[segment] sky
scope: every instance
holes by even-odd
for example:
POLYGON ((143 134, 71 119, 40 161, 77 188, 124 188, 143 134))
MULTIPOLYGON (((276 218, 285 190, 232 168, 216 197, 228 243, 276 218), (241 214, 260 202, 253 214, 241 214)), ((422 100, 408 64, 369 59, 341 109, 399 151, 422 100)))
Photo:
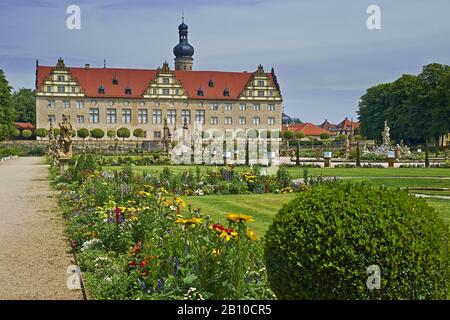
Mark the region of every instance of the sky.
POLYGON ((393 81, 403 74, 419 73, 424 65, 434 62, 450 64, 450 0, 444 0, 192 0, 69 0, 0 0, 0 66, 6 73, 11 86, 16 90, 22 87, 34 88, 36 58, 40 65, 55 65, 59 56, 63 57, 67 66, 82 66, 88 62, 93 67, 102 67, 104 58, 108 67, 135 68, 157 68, 166 60, 173 67, 173 47, 178 43, 178 28, 183 10, 189 29, 189 42, 195 47, 194 70, 255 71, 260 63, 268 73, 273 66, 282 89, 284 112, 305 122, 321 123, 325 118, 336 123, 347 117, 356 119, 359 99, 369 87, 380 83, 393 81), (65 26, 69 14, 65 11, 70 4, 81 8, 81 30, 70 30, 65 26), (369 30, 366 22, 370 15, 366 10, 371 4, 380 7, 381 29, 369 30))

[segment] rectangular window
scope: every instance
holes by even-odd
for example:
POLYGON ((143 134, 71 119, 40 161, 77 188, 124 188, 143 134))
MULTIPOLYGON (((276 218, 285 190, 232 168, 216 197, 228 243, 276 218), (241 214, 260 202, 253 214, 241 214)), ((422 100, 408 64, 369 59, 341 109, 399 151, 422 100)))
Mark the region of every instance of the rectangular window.
POLYGON ((163 80, 163 84, 169 84, 170 81, 168 77, 163 77, 162 80, 163 80))
POLYGON ((55 100, 48 100, 48 108, 55 108, 55 100))
POLYGON ((77 115, 76 118, 76 123, 84 123, 84 115, 77 115))
POLYGON ((139 109, 138 112, 138 123, 140 124, 144 124, 148 123, 148 113, 147 109, 139 109))
POLYGON ((131 109, 122 109, 122 123, 126 124, 130 124, 131 122, 131 109))
POLYGON ((54 115, 48 115, 48 120, 49 124, 51 121, 51 123, 55 123, 56 121, 56 116, 54 115))
POLYGON ((269 96, 271 96, 272 98, 273 94, 273 90, 270 90, 269 92, 269 96))
POLYGON ((76 93, 76 87, 71 87, 71 91, 72 93, 76 93))
POLYGON ((183 125, 186 121, 187 124, 189 124, 191 123, 191 115, 190 110, 185 109, 183 110, 182 110, 181 114, 183 125))
POLYGON ((254 104, 253 107, 253 111, 260 111, 260 105, 258 104, 254 104))
POLYGON ((161 124, 162 116, 162 110, 160 109, 155 109, 154 111, 153 109, 152 120, 153 124, 161 124))
POLYGON ((58 76, 57 79, 57 81, 62 81, 60 82, 65 81, 65 77, 63 76, 58 76))
POLYGON ((167 120, 168 124, 175 124, 176 122, 176 110, 174 109, 169 109, 167 112, 167 120))
POLYGON ((161 138, 161 131, 154 131, 154 138, 159 138, 157 139, 161 138))
POLYGON ((258 80, 258 85, 259 87, 263 87, 264 85, 264 81, 262 80, 258 80))
POLYGON ((249 97, 253 96, 253 94, 252 90, 248 90, 248 96, 251 96, 249 97))
POLYGON ((268 104, 268 111, 275 111, 275 104, 268 104))
POLYGON ((273 117, 268 117, 267 121, 268 120, 267 124, 268 122, 268 125, 275 125, 275 118, 273 117))
POLYGON ((210 120, 211 125, 217 125, 218 123, 218 117, 214 117, 216 116, 212 117, 211 118, 211 122, 210 120))
POLYGON ((232 104, 230 103, 226 103, 225 106, 225 111, 232 111, 232 104))
POLYGON ((112 124, 116 123, 117 119, 117 113, 116 109, 112 108, 108 108, 107 110, 107 114, 106 121, 108 124, 112 124))
POLYGON ((265 93, 264 90, 258 90, 258 97, 264 97, 265 93))
POLYGON ((242 111, 246 111, 246 104, 240 104, 239 106, 239 110, 242 111))
POLYGON ((90 108, 89 111, 89 123, 98 123, 99 121, 99 109, 97 108, 90 108))
POLYGON ((213 103, 212 105, 211 103, 211 110, 213 111, 217 111, 218 109, 218 104, 217 103, 213 103))
POLYGON ((76 107, 79 109, 83 109, 84 107, 84 101, 77 101, 76 103, 76 107))
POLYGON ((180 93, 178 88, 176 88, 175 91, 175 95, 179 95, 180 93))
POLYGON ((246 123, 246 118, 244 117, 239 117, 239 124, 241 125, 245 125, 246 123))
POLYGON ((63 103, 63 108, 70 108, 70 101, 64 100, 63 103))
POLYGON ((51 86, 47 86, 47 92, 50 92, 48 93, 52 92, 52 87, 51 86))
POLYGON ((260 123, 260 117, 253 117, 253 124, 255 125, 259 125, 260 123))
POLYGON ((65 93, 65 87, 63 86, 59 86, 57 87, 58 89, 58 93, 65 93))
POLYGON ((196 122, 200 124, 205 124, 205 110, 196 110, 196 122))
POLYGON ((232 123, 232 117, 225 117, 225 125, 231 125, 232 123))
POLYGON ((152 89, 152 92, 155 96, 157 93, 157 89, 152 89))
POLYGON ((166 88, 163 88, 162 90, 162 94, 165 95, 170 95, 170 89, 166 88))

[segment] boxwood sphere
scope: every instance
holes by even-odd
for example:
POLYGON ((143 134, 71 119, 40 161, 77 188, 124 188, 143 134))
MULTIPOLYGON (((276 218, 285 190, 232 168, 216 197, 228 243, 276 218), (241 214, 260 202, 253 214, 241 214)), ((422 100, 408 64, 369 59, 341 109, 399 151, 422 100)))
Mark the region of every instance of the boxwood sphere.
POLYGON ((449 280, 449 266, 448 227, 437 214, 425 201, 398 189, 376 188, 361 184, 337 182, 316 186, 305 192, 281 208, 266 234, 265 249, 265 259, 271 288, 279 299, 444 299, 448 298, 449 280), (366 282, 371 275, 366 271, 371 264, 379 266, 381 273, 380 289, 368 289, 366 282))

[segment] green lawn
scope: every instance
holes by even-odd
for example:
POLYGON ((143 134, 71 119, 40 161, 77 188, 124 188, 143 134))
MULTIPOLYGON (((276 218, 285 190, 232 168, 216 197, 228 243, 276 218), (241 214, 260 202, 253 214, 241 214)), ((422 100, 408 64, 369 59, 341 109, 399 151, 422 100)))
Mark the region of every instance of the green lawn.
POLYGON ((255 218, 255 222, 251 222, 250 226, 256 231, 258 235, 262 235, 271 223, 274 215, 278 212, 282 205, 295 197, 295 194, 247 194, 243 195, 218 195, 198 196, 182 197, 193 208, 200 208, 203 215, 210 215, 214 221, 219 221, 226 224, 226 215, 229 213, 241 213, 250 215, 255 218))
MULTIPOLYGON (((182 198, 193 208, 197 208, 201 209, 201 213, 205 215, 210 215, 214 221, 226 222, 226 214, 231 212, 236 213, 240 213, 252 215, 256 220, 250 224, 257 231, 258 235, 263 235, 271 223, 274 216, 283 204, 294 198, 295 194, 247 194, 245 195, 217 195, 186 197, 182 198)), ((439 214, 446 222, 450 224, 450 200, 434 199, 426 198, 426 201, 437 210, 439 214)))
MULTIPOLYGON (((321 175, 326 176, 353 177, 446 177, 450 178, 450 169, 446 168, 309 168, 308 171, 310 175, 315 176, 321 175)), ((303 168, 289 168, 289 171, 294 178, 299 178, 303 177, 303 168)))

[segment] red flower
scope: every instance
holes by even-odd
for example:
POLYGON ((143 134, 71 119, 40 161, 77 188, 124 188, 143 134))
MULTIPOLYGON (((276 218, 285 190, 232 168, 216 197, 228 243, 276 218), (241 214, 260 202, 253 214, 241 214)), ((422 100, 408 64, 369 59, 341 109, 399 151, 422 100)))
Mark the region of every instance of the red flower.
POLYGON ((143 268, 148 265, 148 260, 144 259, 146 260, 142 260, 139 264, 140 267, 143 268))
POLYGON ((129 263, 128 262, 128 266, 132 267, 136 267, 137 265, 138 264, 134 261, 129 263))
POLYGON ((139 241, 136 245, 134 245, 130 253, 133 254, 139 253, 142 245, 143 244, 139 241))
POLYGON ((120 223, 121 209, 117 207, 116 210, 116 224, 119 224, 120 223))

